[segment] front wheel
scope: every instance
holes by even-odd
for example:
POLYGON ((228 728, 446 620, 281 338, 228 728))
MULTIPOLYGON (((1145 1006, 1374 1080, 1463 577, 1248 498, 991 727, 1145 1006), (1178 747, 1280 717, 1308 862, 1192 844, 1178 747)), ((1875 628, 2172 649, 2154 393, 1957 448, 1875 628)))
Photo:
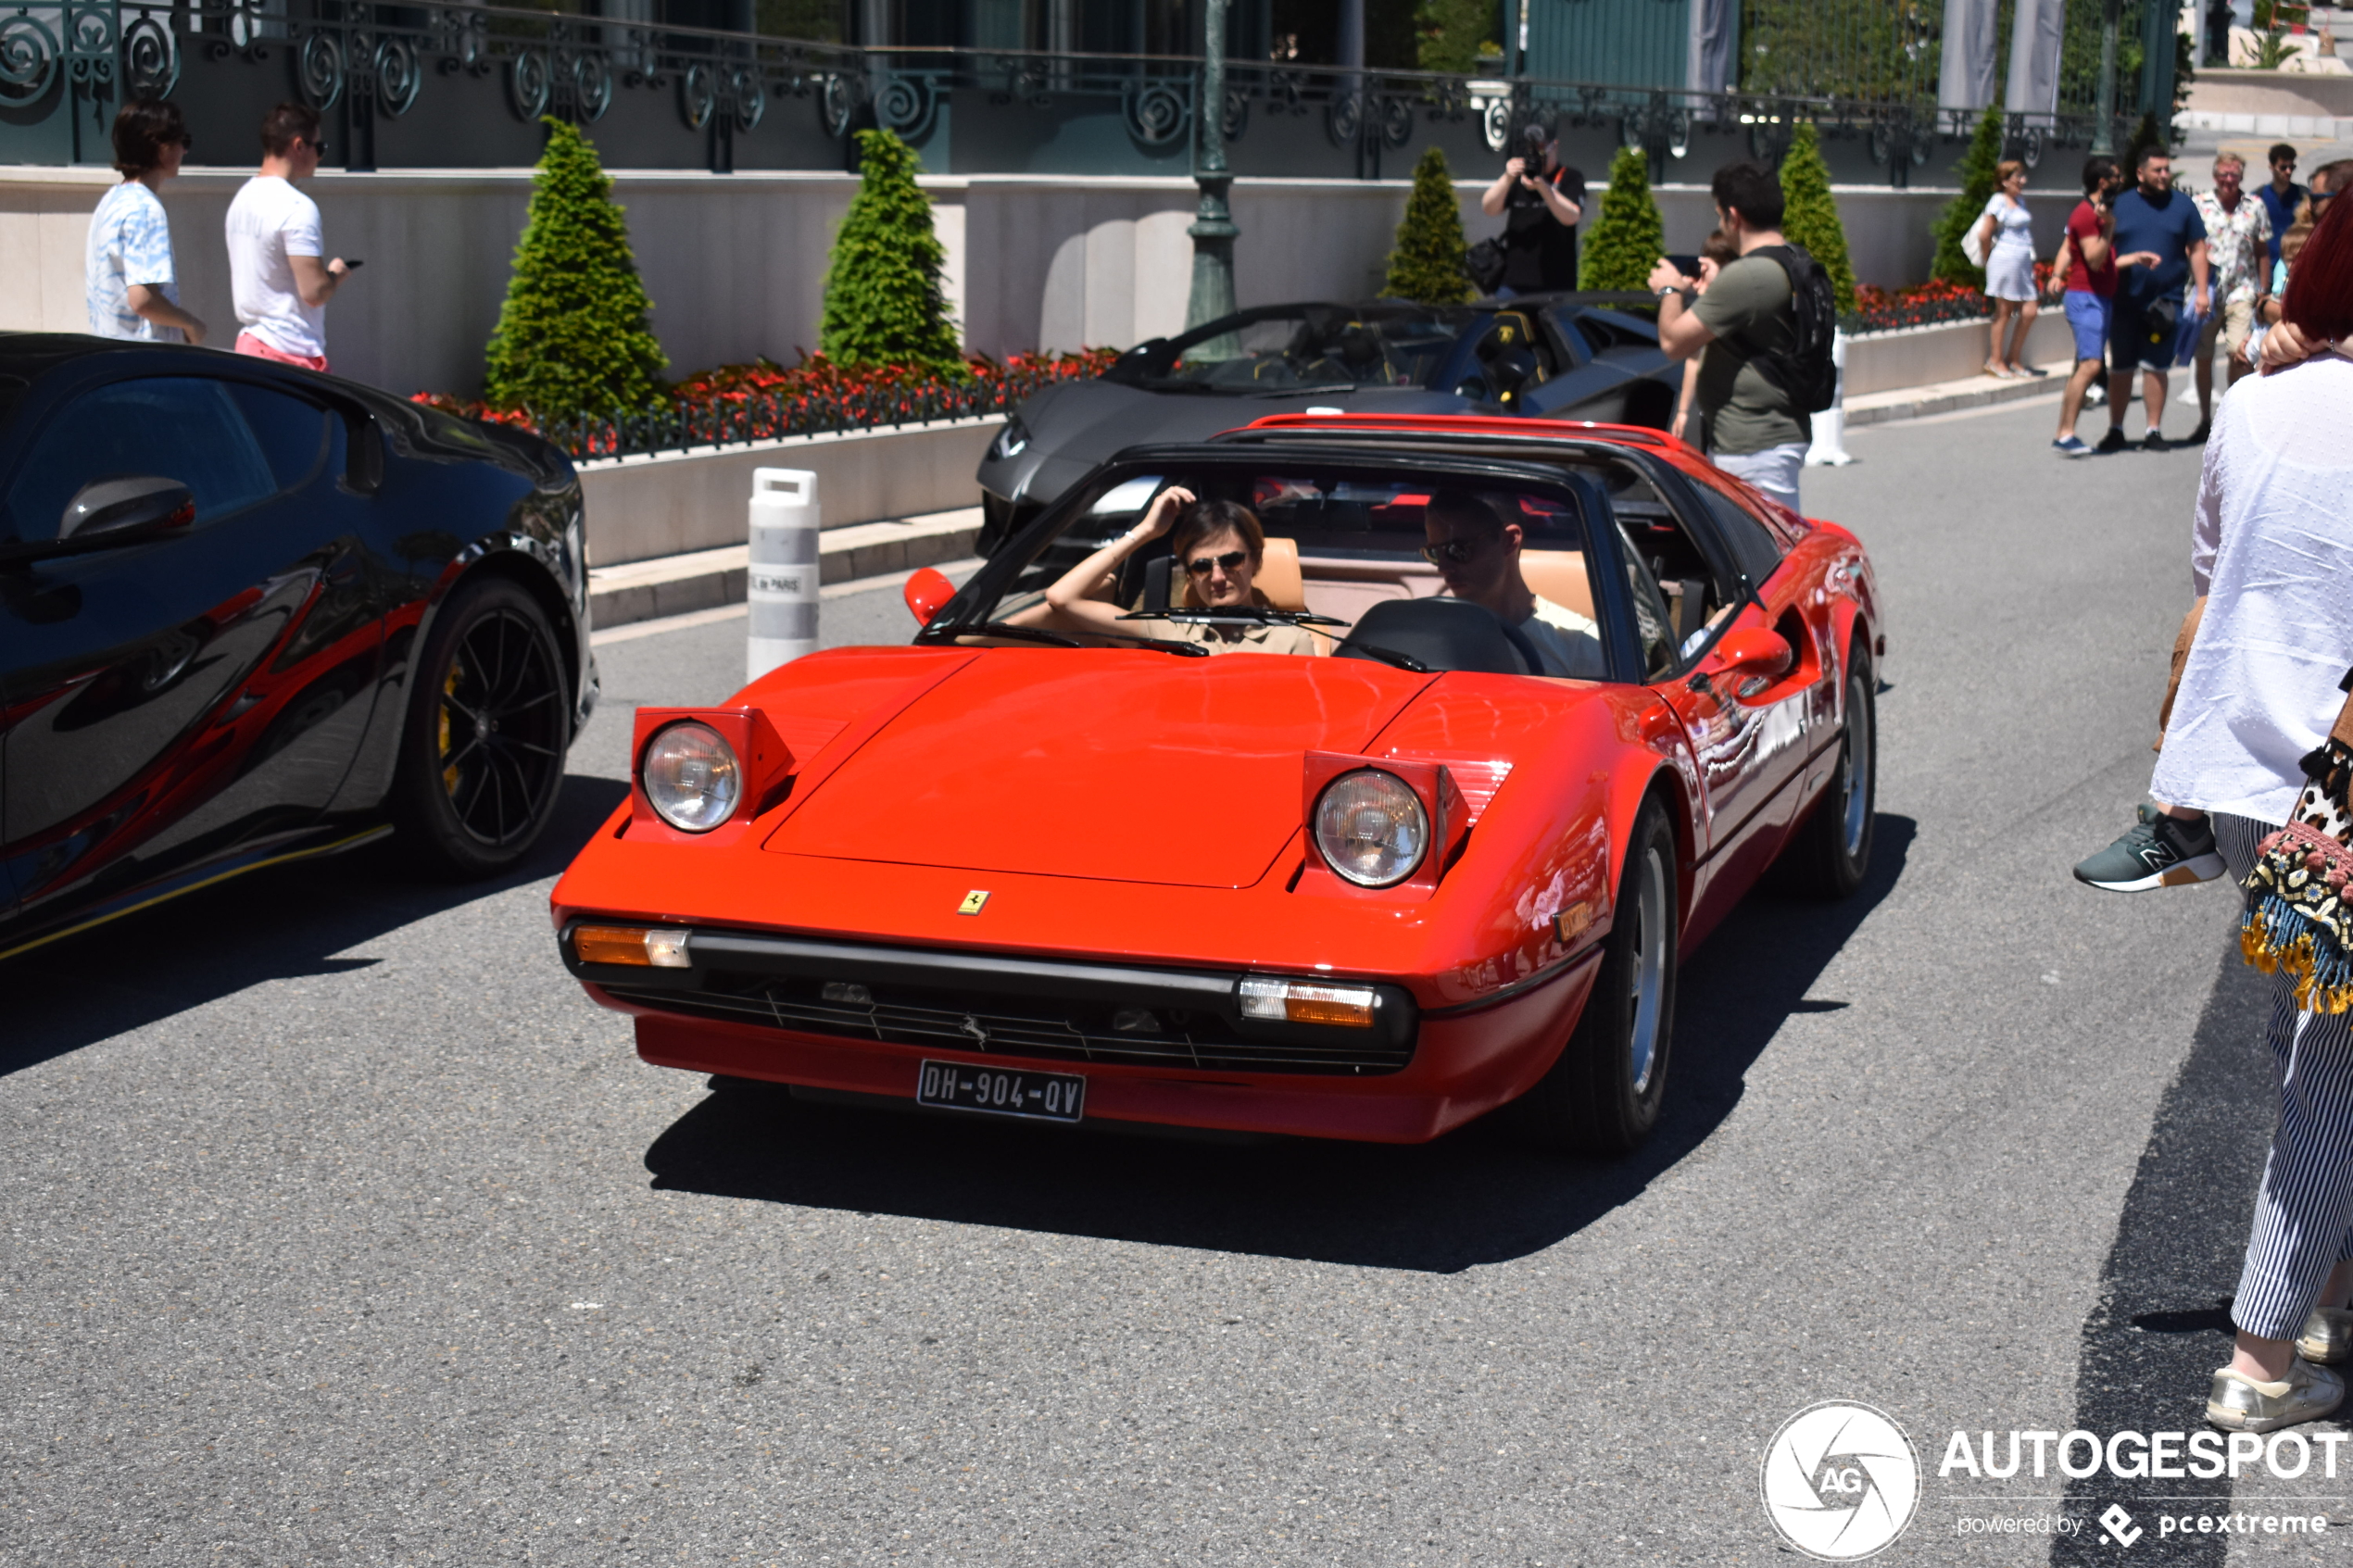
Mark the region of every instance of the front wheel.
POLYGON ((523 587, 494 576, 461 583, 445 603, 416 662, 391 803, 400 826, 442 870, 463 878, 495 874, 518 861, 535 842, 553 814, 570 734, 570 709, 563 663, 544 612, 523 587))
POLYGON ((1846 672, 1840 752, 1831 780, 1782 853, 1779 866, 1793 890, 1832 900, 1854 894, 1869 872, 1874 841, 1876 767, 1875 674, 1859 640, 1850 651, 1846 672))
POLYGON ((1523 1123, 1539 1143, 1563 1151, 1607 1157, 1629 1153, 1648 1136, 1660 1114, 1670 1061, 1680 929, 1679 874, 1672 831, 1664 809, 1655 799, 1644 806, 1629 837, 1610 935, 1584 1010, 1555 1065, 1521 1102, 1523 1123))

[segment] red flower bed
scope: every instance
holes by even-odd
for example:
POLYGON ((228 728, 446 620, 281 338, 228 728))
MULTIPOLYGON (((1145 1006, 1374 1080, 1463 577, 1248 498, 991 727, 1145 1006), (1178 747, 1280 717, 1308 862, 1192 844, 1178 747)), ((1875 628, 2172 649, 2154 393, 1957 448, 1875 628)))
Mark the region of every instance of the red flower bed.
POLYGON ((541 419, 526 408, 504 408, 438 394, 419 393, 412 399, 457 416, 533 429, 581 459, 1005 412, 1051 382, 1101 375, 1119 356, 1115 349, 1013 356, 1001 362, 980 356, 968 360, 962 378, 925 367, 852 367, 815 355, 788 369, 765 359, 695 372, 669 387, 663 408, 612 419, 597 417, 541 419))
MULTIPOLYGON (((1857 311, 1842 322, 1849 333, 1881 332, 1980 320, 1991 317, 1993 302, 1979 289, 1942 279, 1890 292, 1869 285, 1856 285, 1857 311)), ((2033 271, 2038 297, 2045 290, 2053 269, 2049 263, 2036 262, 2033 271)))

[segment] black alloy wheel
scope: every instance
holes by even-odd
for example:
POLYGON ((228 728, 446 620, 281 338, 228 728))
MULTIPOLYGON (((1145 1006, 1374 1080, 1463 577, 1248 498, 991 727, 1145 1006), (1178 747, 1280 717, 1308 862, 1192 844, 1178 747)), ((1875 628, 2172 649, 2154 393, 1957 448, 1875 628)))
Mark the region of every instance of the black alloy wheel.
POLYGON ((1602 961, 1581 1014, 1553 1069, 1513 1109, 1524 1131, 1541 1146, 1557 1151, 1606 1158, 1630 1153, 1649 1135, 1661 1113, 1671 1059, 1680 933, 1679 867, 1671 827, 1664 806, 1655 797, 1645 803, 1630 834, 1602 961))
POLYGON ((445 870, 460 876, 482 876, 503 870, 522 857, 547 827, 560 785, 571 721, 563 664, 545 615, 525 589, 502 578, 481 578, 460 585, 442 608, 415 671, 393 800, 396 817, 445 870))
POLYGON ((1838 757, 1829 784, 1780 857, 1776 870, 1790 891, 1831 900, 1847 897, 1860 886, 1869 872, 1875 834, 1876 799, 1876 675, 1859 637, 1850 650, 1845 674, 1843 704, 1844 719, 1838 757))

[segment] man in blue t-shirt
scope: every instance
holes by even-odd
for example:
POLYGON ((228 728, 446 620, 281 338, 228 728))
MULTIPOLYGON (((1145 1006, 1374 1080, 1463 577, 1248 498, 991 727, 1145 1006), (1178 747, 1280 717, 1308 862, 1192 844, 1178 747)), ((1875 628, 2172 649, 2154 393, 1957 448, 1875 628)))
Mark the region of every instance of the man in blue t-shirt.
MULTIPOLYGON (((2294 220, 2298 207, 2309 192, 2293 179, 2299 157, 2296 148, 2287 143, 2275 144, 2267 153, 2272 179, 2255 192, 2266 206, 2271 232, 2269 248, 2269 261, 2275 265, 2282 257, 2281 242, 2294 220)), ((2263 281, 2267 287, 2270 280, 2268 268, 2263 281)))
POLYGON ((2201 318, 2211 308, 2206 230, 2192 199, 2171 188, 2170 156, 2161 146, 2144 149, 2137 163, 2137 185, 2114 203, 2113 245, 2120 272, 2110 321, 2109 429, 2095 450, 2112 453, 2127 445, 2121 423, 2134 367, 2141 368, 2147 428, 2142 445, 2149 451, 2166 448, 2159 431, 2167 391, 2167 370, 2174 364, 2181 337, 2185 285, 2191 317, 2201 318))

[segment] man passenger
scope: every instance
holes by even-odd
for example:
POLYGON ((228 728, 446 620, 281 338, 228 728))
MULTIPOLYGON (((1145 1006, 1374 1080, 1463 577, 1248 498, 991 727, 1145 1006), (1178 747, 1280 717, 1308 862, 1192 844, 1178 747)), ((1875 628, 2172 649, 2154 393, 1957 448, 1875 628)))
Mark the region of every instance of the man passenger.
POLYGON ((1523 577, 1520 558, 1526 533, 1520 523, 1508 521, 1485 500, 1467 491, 1447 490, 1433 495, 1425 509, 1426 558, 1437 566, 1450 596, 1476 602, 1495 613, 1538 654, 1539 675, 1599 680, 1606 674, 1598 626, 1592 620, 1535 594, 1523 577))

